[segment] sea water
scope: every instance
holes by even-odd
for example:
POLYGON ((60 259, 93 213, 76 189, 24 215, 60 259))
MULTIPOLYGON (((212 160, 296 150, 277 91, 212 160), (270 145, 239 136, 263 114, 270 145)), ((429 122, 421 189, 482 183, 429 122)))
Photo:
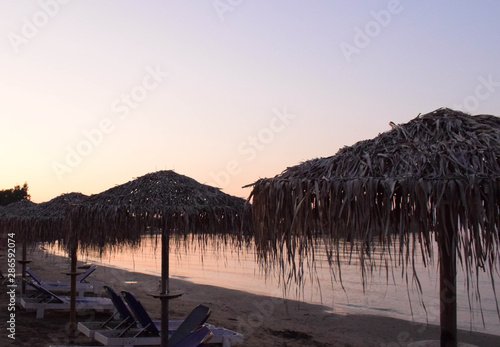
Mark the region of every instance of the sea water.
MULTIPOLYGON (((355 258, 341 260, 341 282, 338 274, 333 278, 324 250, 320 246, 315 253, 315 269, 304 273, 302 286, 288 285, 285 291, 282 277, 272 271, 264 272, 256 260, 254 247, 242 248, 238 250, 206 244, 202 247, 196 244, 186 244, 181 241, 170 245, 170 277, 182 279, 196 283, 217 286, 259 294, 304 301, 310 303, 324 305, 326 310, 334 313, 345 314, 353 313, 381 315, 423 323, 439 324, 439 283, 437 263, 424 266, 422 260, 417 258, 415 266, 422 291, 417 289, 417 283, 414 278, 403 276, 400 268, 387 269, 384 265, 377 268, 365 279, 364 286, 360 268, 355 258)), ((489 273, 481 272, 475 277, 468 294, 464 271, 459 266, 457 280, 458 326, 462 329, 500 335, 500 319, 497 310, 498 291, 496 300, 489 273), (481 299, 479 302, 475 290, 479 286, 481 299)), ((147 274, 161 276, 161 236, 144 238, 139 248, 122 248, 118 251, 106 252, 100 255, 87 252, 80 256, 80 260, 147 274)), ((500 274, 494 273, 493 277, 497 290, 500 290, 500 274)), ((47 251, 60 255, 64 253, 53 246, 47 251)))

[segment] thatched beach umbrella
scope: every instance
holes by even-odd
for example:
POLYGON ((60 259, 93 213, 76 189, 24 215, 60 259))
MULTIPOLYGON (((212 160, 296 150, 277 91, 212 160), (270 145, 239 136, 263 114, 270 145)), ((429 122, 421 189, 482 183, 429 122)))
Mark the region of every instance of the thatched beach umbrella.
POLYGON ((67 241, 68 226, 64 223, 66 219, 68 210, 67 209, 83 201, 87 197, 80 193, 63 194, 47 202, 37 204, 28 200, 24 200, 4 206, 0 211, 0 230, 16 230, 16 241, 21 242, 33 243, 36 242, 47 242, 52 243, 56 241, 67 241))
POLYGON ((2 227, 2 231, 13 230, 16 226, 21 233, 19 236, 25 237, 29 237, 31 234, 26 234, 23 230, 19 230, 19 225, 23 220, 29 220, 37 216, 38 204, 26 199, 25 199, 4 206, 0 206, 0 227, 2 227))
POLYGON ((39 206, 38 221, 40 225, 38 228, 36 235, 42 242, 52 242, 60 240, 60 241, 65 242, 72 241, 65 246, 74 245, 74 240, 70 240, 67 238, 68 232, 68 225, 67 220, 69 211, 76 206, 84 202, 87 198, 87 195, 77 192, 62 194, 46 202, 40 203, 39 206))
MULTIPOLYGON (((27 245, 36 241, 37 237, 33 231, 33 226, 39 213, 39 205, 24 198, 23 200, 9 204, 0 208, 0 233, 12 233, 16 236, 12 238, 18 243, 22 244, 22 259, 19 261, 22 266, 22 278, 26 278, 27 250, 27 245)), ((21 294, 25 294, 26 283, 25 285, 24 279, 21 284, 21 294)))
MULTIPOLYGON (((0 210, 0 230, 10 230, 16 232, 16 241, 23 244, 22 254, 23 258, 21 262, 22 266, 22 275, 25 279, 26 271, 26 245, 35 242, 46 242, 53 243, 60 240, 70 255, 71 261, 71 288, 70 323, 76 323, 76 267, 78 242, 77 235, 72 232, 68 217, 68 213, 69 209, 83 202, 88 196, 80 193, 63 194, 47 202, 36 204, 28 200, 24 200, 7 205, 0 210)), ((24 295, 25 289, 25 284, 23 280, 22 285, 22 292, 24 295)))
POLYGON ((72 226, 69 219, 69 212, 74 208, 86 200, 87 196, 81 193, 74 192, 61 195, 46 202, 39 204, 39 211, 37 221, 38 225, 36 234, 38 235, 39 241, 48 242, 60 241, 65 249, 67 250, 71 260, 71 266, 69 274, 71 287, 70 296, 70 314, 71 332, 74 333, 76 322, 76 287, 77 265, 78 235, 72 230, 72 226))
POLYGON ((21 242, 30 242, 37 238, 33 234, 31 229, 27 228, 31 225, 32 220, 38 216, 39 212, 39 205, 27 199, 23 199, 23 200, 0 207, 0 230, 3 232, 16 232, 16 241, 21 242))
POLYGON ((248 215, 248 206, 245 200, 225 194, 216 188, 201 184, 190 178, 171 171, 161 171, 151 173, 88 198, 85 204, 75 209, 72 213, 73 229, 78 230, 79 240, 82 247, 104 248, 126 242, 133 244, 139 244, 142 235, 161 230, 162 240, 162 272, 160 297, 161 301, 161 336, 162 346, 167 346, 168 334, 168 300, 170 296, 168 279, 169 269, 169 238, 171 234, 183 236, 190 234, 202 234, 227 235, 234 238, 241 238, 242 224, 243 218, 248 215))
POLYGON ((433 240, 437 241, 440 273, 441 315, 441 346, 457 346, 456 291, 457 256, 467 273, 467 281, 474 280, 474 272, 489 270, 494 288, 493 276, 499 265, 500 193, 500 118, 488 115, 472 116, 448 109, 440 109, 401 125, 392 125, 392 129, 370 140, 362 141, 340 150, 335 156, 311 160, 288 169, 274 178, 260 180, 253 185, 252 196, 257 249, 267 262, 287 262, 295 269, 295 259, 301 259, 311 252, 317 240, 325 238, 332 262, 339 263, 336 257, 357 252, 365 270, 373 261, 373 246, 378 244, 386 258, 393 260, 393 265, 403 264, 407 273, 412 270, 415 258, 421 255, 425 261, 432 259, 433 240))

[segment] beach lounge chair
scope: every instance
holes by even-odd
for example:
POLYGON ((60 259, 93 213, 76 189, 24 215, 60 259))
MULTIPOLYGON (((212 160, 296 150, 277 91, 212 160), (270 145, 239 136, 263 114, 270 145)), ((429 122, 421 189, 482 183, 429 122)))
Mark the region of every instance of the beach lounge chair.
POLYGON ((138 328, 137 321, 121 297, 111 288, 107 286, 103 286, 106 293, 112 302, 115 308, 115 312, 104 322, 96 322, 92 321, 88 322, 78 322, 78 330, 88 337, 93 338, 96 331, 117 330, 121 331, 127 329, 138 328))
MULTIPOLYGON (((182 339, 177 344, 173 345, 169 343, 169 346, 176 347, 198 347, 203 346, 210 340, 213 335, 208 327, 202 326, 196 330, 192 332, 182 339)), ((87 347, 89 346, 57 345, 51 345, 48 347, 87 347)), ((122 347, 120 346, 111 346, 114 347, 122 347)), ((98 346, 90 346, 93 347, 100 347, 98 346)))
MULTIPOLYGON (((133 313, 140 327, 137 329, 126 329, 119 331, 115 330, 111 331, 96 331, 94 334, 94 339, 107 346, 113 346, 156 345, 160 344, 160 322, 154 322, 149 315, 141 303, 130 292, 121 292, 130 309, 133 313)), ((178 322, 180 323, 169 321, 169 332, 171 335, 169 339, 169 345, 174 345, 185 338, 191 333, 203 325, 210 313, 209 309, 202 305, 200 305, 192 311, 184 321, 178 322)))
MULTIPOLYGON (((76 279, 76 288, 80 297, 83 297, 86 292, 97 294, 98 291, 101 285, 97 283, 93 283, 87 282, 88 276, 94 272, 98 267, 94 265, 87 269, 84 273, 80 274, 76 279)), ((69 292, 71 289, 71 284, 69 281, 65 282, 59 281, 44 281, 35 274, 32 269, 26 267, 26 271, 30 276, 38 285, 43 287, 50 291, 55 292, 69 292)))
MULTIPOLYGON (((192 332, 198 326, 204 325, 209 329, 212 334, 212 336, 208 342, 208 344, 221 344, 225 347, 229 347, 235 344, 242 343, 244 339, 243 335, 227 329, 213 326, 209 324, 205 324, 211 313, 211 310, 207 307, 203 305, 199 305, 184 319, 178 327, 174 327, 175 331, 172 333, 172 329, 177 323, 172 324, 173 322, 169 320, 169 333, 172 334, 169 339, 169 344, 175 345, 181 341, 186 336, 192 332)), ((151 319, 149 315, 142 305, 130 292, 122 291, 123 296, 139 322, 144 327, 150 327, 152 328, 151 332, 157 333, 159 336, 159 329, 160 323, 154 322, 151 319)))
MULTIPOLYGON (((169 338, 169 344, 174 346, 187 336, 205 323, 211 312, 209 308, 203 305, 199 305, 194 309, 190 313, 172 333, 169 338)), ((122 290, 122 294, 141 326, 151 334, 158 336, 160 335, 159 324, 155 324, 143 306, 131 293, 122 290)), ((172 330, 170 328, 170 321, 169 324, 169 334, 172 330)))
MULTIPOLYGON (((111 288, 107 286, 103 286, 104 289, 108 296, 114 304, 116 312, 103 322, 96 322, 92 321, 88 322, 78 322, 78 330, 87 336, 93 339, 96 332, 100 332, 112 330, 123 332, 125 330, 134 331, 137 333, 140 328, 137 321, 122 298, 111 288)), ((169 321, 169 330, 172 331, 176 330, 183 321, 169 321)), ((159 328, 160 322, 154 320, 154 324, 159 328)))
MULTIPOLYGON (((140 325, 140 329, 130 329, 127 331, 119 331, 115 330, 111 331, 96 331, 93 338, 107 346, 142 345, 156 345, 160 343, 160 322, 152 320, 142 304, 130 292, 121 292, 124 298, 140 325)), ((197 328, 205 323, 210 314, 210 309, 204 305, 199 305, 188 315, 184 321, 169 321, 169 344, 174 345, 182 340, 197 328)), ((207 344, 221 344, 225 347, 244 342, 244 336, 228 329, 220 328, 207 324, 206 327, 210 330, 212 337, 207 344)))
MULTIPOLYGON (((191 333, 183 339, 178 343, 174 345, 169 344, 169 346, 176 347, 198 347, 203 346, 210 340, 213 335, 208 327, 202 326, 196 330, 191 333)), ((48 347, 87 347, 89 346, 57 345, 51 345, 48 347)), ((97 345, 92 347, 98 347, 97 345)), ((119 346, 113 346, 116 347, 121 347, 119 346)))
MULTIPOLYGON (((34 282, 26 281, 28 285, 36 289, 36 292, 32 295, 28 297, 22 297, 20 301, 22 307, 27 310, 36 310, 36 318, 43 318, 45 310, 70 310, 70 296, 59 296, 34 282)), ((82 310, 91 309, 97 311, 114 311, 114 306, 112 302, 109 298, 95 297, 78 297, 76 300, 76 310, 82 310)))
POLYGON ((213 336, 213 334, 207 326, 202 326, 190 333, 184 338, 175 344, 172 344, 169 339, 169 345, 172 345, 174 347, 197 347, 202 346, 206 344, 210 341, 213 336))
MULTIPOLYGON (((196 330, 192 332, 182 339, 177 344, 173 345, 169 343, 169 346, 176 347, 198 347, 203 346, 210 340, 213 335, 208 327, 202 326, 196 330)), ((51 345, 48 347, 87 347, 87 346, 51 345)), ((115 347, 121 347, 119 346, 112 346, 115 347)), ((97 346, 91 346, 94 347, 99 347, 97 346)))

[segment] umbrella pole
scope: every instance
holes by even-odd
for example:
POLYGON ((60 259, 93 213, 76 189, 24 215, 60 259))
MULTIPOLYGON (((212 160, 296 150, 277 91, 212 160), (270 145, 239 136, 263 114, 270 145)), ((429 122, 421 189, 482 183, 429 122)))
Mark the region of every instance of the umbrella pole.
POLYGON ((440 343, 441 347, 457 347, 457 311, 456 288, 456 276, 457 272, 456 265, 456 259, 455 236, 449 213, 447 213, 446 224, 444 229, 441 234, 439 242, 440 262, 440 324, 441 328, 440 343))
POLYGON ((24 296, 26 292, 26 285, 25 280, 26 276, 27 252, 27 247, 26 242, 23 242, 22 247, 22 273, 21 294, 24 296))
POLYGON ((161 301, 161 347, 168 347, 168 340, 169 336, 168 332, 169 314, 169 300, 166 294, 168 294, 169 290, 169 236, 164 226, 162 233, 162 268, 161 289, 161 293, 160 297, 161 301))
POLYGON ((76 331, 76 280, 77 272, 76 274, 77 266, 77 248, 76 246, 71 249, 70 255, 71 259, 71 277, 70 312, 70 336, 74 338, 76 331))

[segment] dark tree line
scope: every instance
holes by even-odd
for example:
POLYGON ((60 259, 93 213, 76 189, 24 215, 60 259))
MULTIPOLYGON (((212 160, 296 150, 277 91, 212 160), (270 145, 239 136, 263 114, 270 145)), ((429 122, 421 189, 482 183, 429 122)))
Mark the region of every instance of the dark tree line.
POLYGON ((14 202, 20 201, 24 199, 30 199, 30 195, 28 193, 28 185, 29 184, 25 183, 22 187, 18 185, 13 188, 10 189, 0 190, 0 206, 4 206, 14 202))

